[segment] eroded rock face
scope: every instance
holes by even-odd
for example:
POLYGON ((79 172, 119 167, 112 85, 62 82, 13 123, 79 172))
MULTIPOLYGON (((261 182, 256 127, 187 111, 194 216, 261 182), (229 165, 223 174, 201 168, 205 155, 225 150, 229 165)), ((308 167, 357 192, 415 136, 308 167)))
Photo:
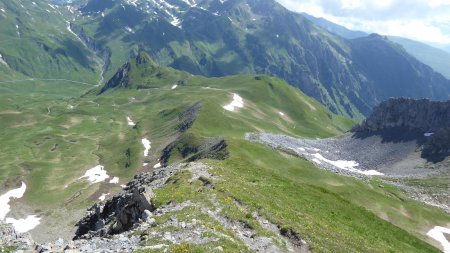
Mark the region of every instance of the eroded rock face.
POLYGON ((376 133, 383 136, 385 141, 395 141, 416 140, 418 145, 422 150, 422 157, 428 160, 436 163, 442 161, 450 155, 450 101, 443 102, 433 101, 426 99, 417 100, 404 98, 390 99, 382 103, 374 109, 373 113, 365 120, 354 128, 355 136, 366 137, 376 133))
POLYGON ((387 129, 389 128, 402 127, 412 130, 422 131, 424 133, 432 133, 442 128, 450 126, 450 101, 443 102, 433 101, 426 99, 419 100, 403 98, 399 98, 395 99, 390 99, 375 107, 371 115, 353 130, 358 131, 377 131, 387 129))
POLYGON ((431 157, 429 156, 435 157, 438 159, 443 156, 449 156, 450 154, 450 126, 445 128, 440 129, 434 133, 433 134, 428 141, 424 144, 422 154, 426 157, 431 157))
POLYGON ((17 233, 11 224, 4 223, 0 220, 0 252, 4 252, 3 250, 8 251, 6 250, 26 249, 31 249, 33 248, 35 243, 31 237, 28 233, 17 233))
POLYGON ((131 65, 128 61, 127 63, 120 67, 120 68, 116 73, 105 85, 101 90, 99 93, 99 95, 111 88, 118 87, 127 87, 130 80, 129 73, 131 69, 131 65))
POLYGON ((121 233, 130 229, 142 219, 146 219, 146 211, 153 211, 154 209, 152 202, 154 194, 150 187, 141 184, 137 184, 132 187, 128 187, 124 192, 115 196, 103 204, 96 204, 89 209, 85 217, 77 223, 78 228, 74 239, 91 238, 97 236, 103 236, 121 233))

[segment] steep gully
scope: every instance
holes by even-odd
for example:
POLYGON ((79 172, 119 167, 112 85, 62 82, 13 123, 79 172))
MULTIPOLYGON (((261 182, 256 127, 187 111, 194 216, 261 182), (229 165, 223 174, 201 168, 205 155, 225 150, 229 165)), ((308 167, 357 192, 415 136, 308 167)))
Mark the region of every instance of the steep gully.
POLYGON ((99 43, 93 39, 87 36, 82 28, 77 32, 74 26, 71 22, 67 21, 67 27, 68 31, 74 35, 84 46, 96 56, 95 60, 100 70, 99 80, 96 86, 100 86, 103 83, 105 78, 105 74, 109 67, 110 63, 111 52, 109 48, 105 48, 99 43))

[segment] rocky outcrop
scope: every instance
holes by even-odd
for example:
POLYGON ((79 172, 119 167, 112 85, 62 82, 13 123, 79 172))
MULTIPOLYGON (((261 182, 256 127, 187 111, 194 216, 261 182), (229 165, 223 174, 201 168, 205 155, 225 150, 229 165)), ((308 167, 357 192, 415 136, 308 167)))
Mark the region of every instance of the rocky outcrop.
POLYGON ((15 231, 11 224, 4 223, 0 220, 0 252, 11 252, 15 251, 19 249, 29 249, 33 248, 35 243, 31 237, 28 233, 19 233, 15 231))
POLYGON ((183 111, 178 115, 179 124, 177 126, 177 130, 181 133, 186 132, 194 123, 197 118, 198 115, 202 106, 203 105, 199 101, 191 106, 190 106, 183 111))
POLYGON ((367 131, 371 132, 383 130, 391 128, 404 128, 410 130, 416 130, 425 133, 432 133, 442 128, 450 126, 450 101, 442 102, 432 101, 425 99, 418 100, 403 98, 399 98, 397 99, 390 99, 375 107, 371 115, 359 125, 354 128, 354 131, 358 132, 367 131))
MULTIPOLYGON (((178 122, 175 127, 176 133, 173 141, 168 144, 162 151, 160 162, 163 165, 167 165, 170 158, 174 156, 177 157, 186 162, 191 162, 206 158, 211 159, 222 160, 226 159, 229 155, 226 141, 222 138, 204 138, 188 132, 195 122, 202 107, 201 102, 197 102, 185 108, 185 109, 178 114, 178 122)), ((161 117, 165 117, 171 113, 171 112, 165 110, 160 112, 161 117)))
POLYGON ((30 234, 26 233, 19 233, 9 224, 5 224, 0 221, 0 252, 31 252, 42 253, 47 252, 51 253, 56 252, 77 253, 104 252, 132 252, 139 247, 140 238, 133 235, 118 235, 112 238, 96 238, 84 239, 73 241, 65 241, 61 238, 55 241, 43 243, 38 243, 33 240, 30 234))
POLYGON ((59 240, 42 244, 36 243, 26 236, 19 237, 12 228, 3 229, 0 225, 0 252, 9 252, 13 250, 23 250, 27 252, 118 252, 146 252, 151 251, 172 252, 179 245, 191 244, 203 247, 205 252, 227 252, 234 249, 228 247, 227 243, 241 247, 243 252, 312 252, 309 243, 300 237, 298 233, 290 228, 273 223, 257 212, 251 212, 249 207, 242 202, 230 197, 231 202, 223 203, 218 196, 224 193, 215 189, 214 185, 223 179, 218 175, 212 174, 208 165, 200 162, 191 162, 172 165, 136 175, 132 181, 127 184, 123 192, 104 203, 98 204, 90 208, 87 215, 81 222, 91 229, 80 238, 72 241, 59 240), (173 200, 159 206, 153 210, 152 191, 165 186, 171 187, 178 184, 189 185, 196 191, 203 192, 203 200, 185 200, 181 202, 173 200), (130 224, 130 217, 139 217, 137 221, 130 229, 118 234, 110 234, 104 229, 97 230, 99 224, 105 223, 103 229, 114 223, 130 224), (224 213, 224 209, 228 209, 231 205, 250 215, 255 223, 250 226, 248 221, 234 219, 224 213), (176 175, 185 175, 181 179, 176 175))
POLYGON ((385 142, 393 140, 397 141, 416 140, 418 145, 422 150, 422 157, 435 163, 443 160, 450 155, 450 101, 442 102, 432 101, 425 99, 418 100, 403 98, 390 99, 377 106, 369 117, 360 124, 354 127, 353 131, 357 137, 367 137, 375 134, 383 136, 385 142))
MULTIPOLYGON (((152 200, 154 197, 153 190, 162 187, 166 183, 167 179, 186 167, 186 165, 180 164, 157 169, 152 172, 144 172, 136 175, 126 186, 122 192, 103 203, 98 203, 89 208, 85 217, 77 223, 78 228, 76 232, 75 240, 82 239, 90 239, 96 237, 106 237, 110 235, 118 234, 129 230, 136 226, 141 222, 149 220, 152 214, 155 209, 152 200)), ((190 164, 191 172, 205 165, 194 163, 190 164)))
POLYGON ((103 204, 96 204, 89 209, 86 216, 77 223, 78 228, 74 239, 85 238, 83 239, 91 238, 95 236, 101 236, 117 234, 121 233, 130 229, 142 219, 146 220, 148 216, 148 212, 154 210, 152 199, 154 197, 153 190, 144 184, 136 183, 132 182, 131 186, 126 188, 124 192, 115 196, 103 204))
POLYGON ((450 127, 446 127, 438 130, 434 134, 430 136, 429 140, 425 143, 423 147, 422 154, 425 157, 432 157, 435 159, 440 160, 440 158, 450 156, 450 127))
POLYGON ((202 159, 208 159, 223 160, 229 157, 229 153, 227 149, 228 144, 226 142, 223 138, 202 138, 192 134, 187 133, 182 135, 163 149, 161 158, 160 160, 162 164, 167 164, 171 156, 181 156, 182 159, 187 162, 191 162, 196 161, 202 159))
POLYGON ((131 69, 131 65, 128 61, 127 63, 123 65, 107 83, 103 86, 98 95, 102 94, 103 93, 109 89, 116 87, 127 87, 130 81, 129 75, 128 75, 131 69))

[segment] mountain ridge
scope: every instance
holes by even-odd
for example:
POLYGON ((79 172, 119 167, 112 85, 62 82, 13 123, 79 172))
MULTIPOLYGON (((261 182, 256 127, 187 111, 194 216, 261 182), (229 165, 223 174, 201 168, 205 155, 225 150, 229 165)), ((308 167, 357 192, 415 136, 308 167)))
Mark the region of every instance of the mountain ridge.
MULTIPOLYGON (((157 63, 196 74, 200 74, 212 77, 243 73, 259 73, 278 76, 320 101, 333 111, 354 117, 362 117, 361 112, 366 115, 370 112, 371 108, 387 97, 373 88, 383 84, 360 69, 359 59, 353 59, 354 44, 318 28, 301 15, 289 11, 277 3, 269 0, 262 2, 235 0, 222 2, 218 1, 201 1, 195 4, 182 4, 172 5, 153 3, 145 4, 138 1, 131 4, 123 2, 125 9, 119 8, 117 4, 110 8, 102 9, 107 20, 117 16, 118 23, 108 28, 115 31, 117 26, 126 26, 129 32, 121 40, 148 52, 157 63), (128 12, 140 22, 122 19, 120 12, 128 12), (160 19, 153 15, 167 11, 160 19), (140 15, 133 15, 137 10, 140 15)), ((407 63, 415 66, 415 70, 408 73, 417 81, 412 89, 424 86, 427 92, 422 95, 417 92, 399 93, 404 96, 427 97, 438 99, 448 99, 440 94, 450 89, 450 82, 437 77, 432 81, 421 76, 438 75, 421 67, 419 62, 406 58, 407 63)), ((106 29, 106 23, 99 23, 98 28, 90 21, 88 30, 97 29, 95 33, 100 41, 110 37, 101 32, 106 29)), ((380 59, 372 64, 376 67, 388 58, 380 59)), ((398 79, 400 85, 407 85, 408 79, 398 79)), ((397 56, 403 59, 407 53, 397 56)), ((128 53, 136 56, 136 51, 128 53)), ((93 12, 86 12, 94 15, 100 15, 93 12)), ((94 0, 87 3, 94 5, 94 0)), ((115 63, 116 68, 121 67, 115 63)))
MULTIPOLYGON (((229 75, 258 73, 276 76, 283 79, 319 101, 334 112, 356 118, 361 118, 369 113, 373 106, 390 96, 411 96, 417 98, 447 99, 444 94, 449 94, 450 84, 408 57, 403 53, 396 56, 406 64, 414 66, 405 73, 412 78, 397 78, 392 85, 401 87, 398 93, 382 94, 376 87, 384 85, 379 77, 391 68, 380 69, 375 75, 360 67, 367 64, 369 69, 381 66, 390 59, 386 56, 378 57, 376 61, 360 62, 373 56, 365 56, 354 59, 355 44, 319 28, 301 15, 289 11, 274 1, 268 0, 262 1, 231 0, 222 2, 218 0, 160 2, 156 1, 106 1, 86 0, 61 5, 47 4, 43 3, 40 8, 54 19, 55 27, 49 26, 53 33, 65 28, 67 39, 88 55, 89 67, 75 65, 71 75, 76 79, 89 76, 99 84, 106 83, 127 60, 134 57, 143 50, 149 53, 154 61, 163 66, 168 66, 195 74, 216 77, 229 75), (413 80, 410 91, 404 89, 413 80), (82 74, 91 71, 90 75, 82 74)), ((0 49, 5 62, 12 70, 22 72, 31 78, 55 76, 50 73, 40 72, 34 59, 25 56, 26 61, 18 62, 8 53, 0 49), (31 64, 39 75, 22 69, 31 64)), ((67 52, 62 45, 57 43, 54 50, 61 52, 64 61, 76 61, 75 52, 67 52)), ((24 21, 28 10, 36 7, 32 3, 22 0, 24 6, 22 10, 24 21)), ((49 57, 51 63, 53 56, 44 50, 45 55, 49 57)), ((60 74, 58 68, 45 68, 52 69, 60 74)), ((41 47, 49 47, 46 41, 41 47)), ((384 47, 396 48, 393 44, 384 47)), ((396 70, 402 66, 393 66, 396 70)))
MULTIPOLYGON (((420 61, 433 68, 437 72, 443 74, 448 80, 450 77, 450 73, 448 69, 450 69, 450 56, 449 52, 439 48, 428 45, 424 43, 405 38, 394 36, 387 36, 390 40, 399 44, 404 47, 407 52, 416 58, 420 61)), ((353 39, 365 37, 369 35, 369 33, 359 31, 355 31, 348 29, 345 27, 334 23, 323 18, 318 18, 313 16, 306 13, 300 13, 307 18, 315 24, 325 29, 342 37, 349 39, 353 39)))

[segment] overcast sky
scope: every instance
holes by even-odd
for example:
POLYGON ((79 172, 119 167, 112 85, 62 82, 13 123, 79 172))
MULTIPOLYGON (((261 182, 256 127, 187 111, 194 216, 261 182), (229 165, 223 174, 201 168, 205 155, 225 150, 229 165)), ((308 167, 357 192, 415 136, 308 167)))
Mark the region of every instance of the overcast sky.
POLYGON ((305 12, 311 15, 324 18, 353 30, 360 30, 368 32, 374 32, 386 35, 392 35, 405 37, 426 42, 444 44, 450 44, 450 0, 277 0, 283 5, 292 11, 301 12, 305 12))

